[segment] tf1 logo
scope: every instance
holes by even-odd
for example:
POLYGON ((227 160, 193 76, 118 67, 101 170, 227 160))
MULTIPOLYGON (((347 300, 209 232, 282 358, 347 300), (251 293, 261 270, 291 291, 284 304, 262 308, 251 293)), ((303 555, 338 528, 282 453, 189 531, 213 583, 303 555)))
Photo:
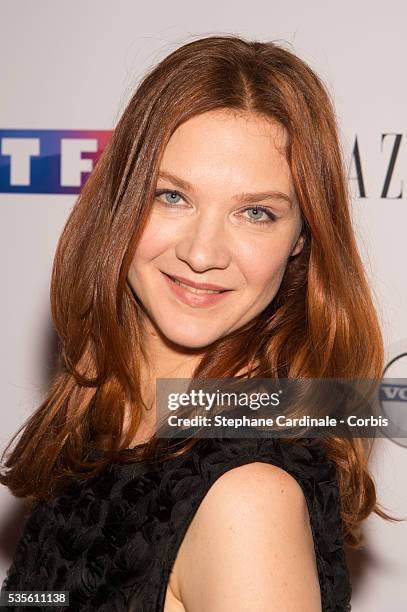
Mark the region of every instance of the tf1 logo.
POLYGON ((78 194, 97 161, 107 143, 111 139, 112 131, 70 130, 0 130, 0 193, 24 193, 37 194, 41 193, 56 194, 78 194))

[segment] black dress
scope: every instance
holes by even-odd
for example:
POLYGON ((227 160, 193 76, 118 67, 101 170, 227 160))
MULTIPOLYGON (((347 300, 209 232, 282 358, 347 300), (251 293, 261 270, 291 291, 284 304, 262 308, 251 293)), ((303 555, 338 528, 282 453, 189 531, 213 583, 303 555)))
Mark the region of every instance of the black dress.
MULTIPOLYGON (((80 482, 76 481, 50 503, 41 502, 34 507, 27 519, 13 560, 1 589, 9 591, 70 591, 69 611, 162 612, 169 578, 179 547, 197 509, 212 484, 223 474, 234 467, 257 461, 274 464, 290 473, 301 486, 307 502, 315 549, 323 612, 344 612, 350 610, 351 587, 343 546, 340 504, 335 465, 326 455, 318 439, 308 439, 305 446, 289 443, 282 438, 244 439, 230 438, 200 439, 197 445, 175 458, 159 463, 134 462, 126 464, 111 463, 101 472, 80 482)), ((48 607, 8 606, 7 610, 48 610, 48 607)), ((53 610, 69 609, 53 606, 53 610)))

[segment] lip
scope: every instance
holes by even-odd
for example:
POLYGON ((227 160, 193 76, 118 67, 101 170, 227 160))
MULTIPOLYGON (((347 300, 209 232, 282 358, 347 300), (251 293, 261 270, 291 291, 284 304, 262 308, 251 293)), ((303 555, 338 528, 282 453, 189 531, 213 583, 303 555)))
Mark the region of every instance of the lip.
POLYGON ((171 275, 164 273, 167 277, 171 277, 183 283, 195 288, 200 289, 205 289, 219 291, 226 291, 230 290, 230 289, 211 283, 201 283, 194 281, 188 279, 184 277, 175 275, 171 275))
MULTIPOLYGON (((164 278, 172 291, 181 302, 193 307, 207 307, 216 304, 221 301, 233 291, 231 290, 214 289, 215 290, 222 290, 222 293, 206 294, 198 294, 194 293, 188 289, 177 284, 166 273, 162 272, 164 278)), ((200 289, 204 288, 213 289, 214 286, 213 285, 208 287, 209 284, 200 283, 197 288, 200 289)), ((182 277, 173 277, 183 282, 182 277)))

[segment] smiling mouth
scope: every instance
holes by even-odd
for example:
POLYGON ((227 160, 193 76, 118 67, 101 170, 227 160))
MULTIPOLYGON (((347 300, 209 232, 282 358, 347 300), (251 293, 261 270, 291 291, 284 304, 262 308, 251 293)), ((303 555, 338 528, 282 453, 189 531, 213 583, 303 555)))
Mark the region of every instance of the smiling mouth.
POLYGON ((167 274, 165 274, 171 281, 180 286, 186 289, 192 293, 199 295, 204 294, 219 294, 224 293, 229 290, 226 289, 224 290, 199 289, 197 288, 182 282, 167 274))

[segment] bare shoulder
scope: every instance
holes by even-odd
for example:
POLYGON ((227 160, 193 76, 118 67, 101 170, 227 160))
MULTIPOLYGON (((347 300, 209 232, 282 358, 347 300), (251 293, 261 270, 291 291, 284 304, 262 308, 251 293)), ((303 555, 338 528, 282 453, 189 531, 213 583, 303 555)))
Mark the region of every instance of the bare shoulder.
POLYGON ((298 611, 300 604, 302 612, 321 612, 319 586, 312 535, 306 501, 300 485, 288 472, 271 464, 260 462, 252 462, 229 470, 215 481, 204 497, 188 529, 177 556, 174 581, 182 603, 189 612, 246 612, 254 609, 258 612, 271 612, 283 609, 287 612, 298 611))

